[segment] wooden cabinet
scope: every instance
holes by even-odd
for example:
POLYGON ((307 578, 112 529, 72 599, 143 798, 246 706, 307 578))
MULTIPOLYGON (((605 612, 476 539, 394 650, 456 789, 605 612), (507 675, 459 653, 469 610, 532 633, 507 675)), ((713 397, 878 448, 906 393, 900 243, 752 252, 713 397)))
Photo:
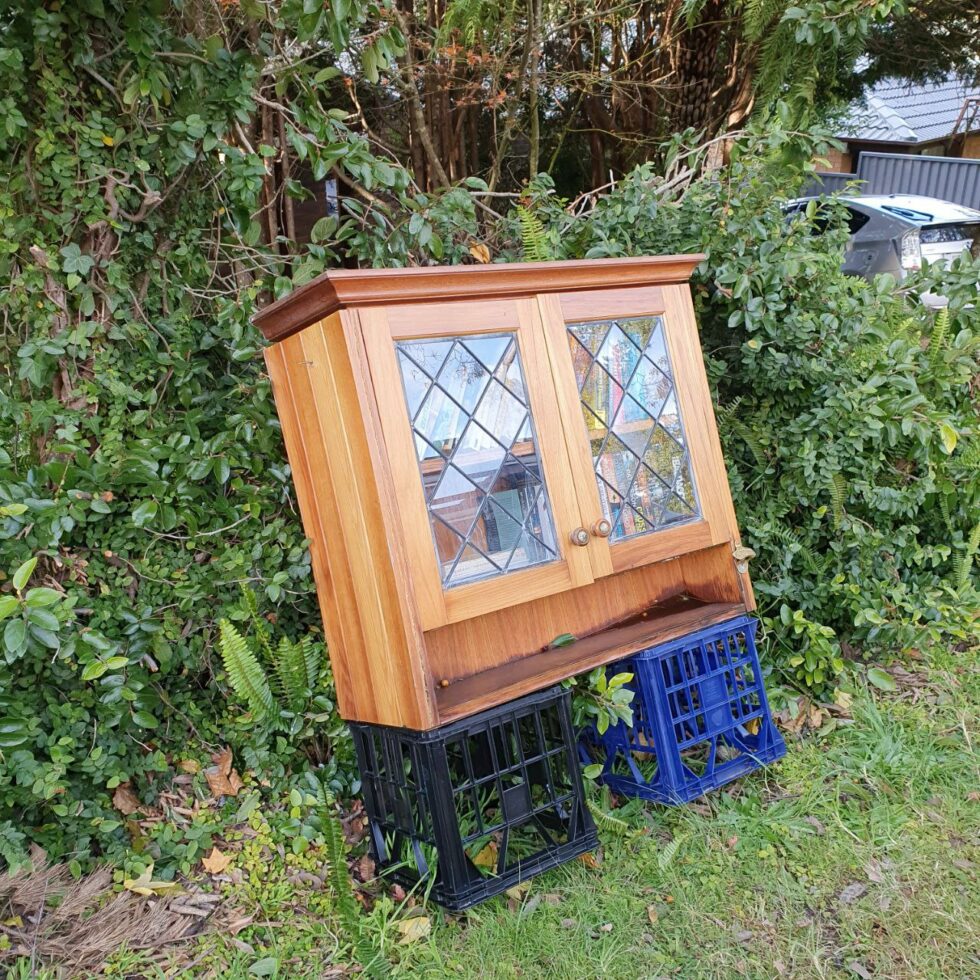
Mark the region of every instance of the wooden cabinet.
POLYGON ((348 719, 420 729, 435 727, 639 649, 753 608, 751 586, 732 555, 739 541, 686 279, 700 255, 558 263, 330 272, 262 311, 255 320, 271 343, 266 356, 307 534, 342 713, 348 719), (551 641, 567 633, 576 641, 555 647, 551 641))

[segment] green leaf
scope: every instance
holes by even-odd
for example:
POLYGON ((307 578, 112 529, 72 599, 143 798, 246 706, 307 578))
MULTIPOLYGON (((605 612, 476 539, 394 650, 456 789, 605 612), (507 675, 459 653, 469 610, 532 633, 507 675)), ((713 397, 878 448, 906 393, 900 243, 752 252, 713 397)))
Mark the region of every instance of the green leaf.
POLYGON ((16 596, 0 596, 0 622, 10 616, 19 608, 20 602, 16 596))
POLYGON ((158 727, 159 723, 157 719, 150 713, 143 710, 133 712, 132 719, 136 724, 143 728, 150 729, 158 727))
POLYGON ((53 605, 63 598, 62 594, 55 589, 44 587, 36 587, 28 591, 25 597, 26 604, 31 607, 40 607, 53 605))
POLYGON ((142 501, 133 511, 132 516, 133 523, 138 527, 145 527, 156 515, 158 508, 156 501, 150 500, 142 501))
POLYGON ((272 976, 278 971, 279 965, 278 959, 274 957, 267 957, 255 961, 249 968, 249 974, 259 977, 267 977, 272 976))
POLYGON ((939 428, 944 451, 949 455, 953 453, 956 447, 958 439, 958 435, 956 429, 947 422, 943 422, 939 428))
POLYGON ((28 609, 28 618, 31 623, 48 631, 57 632, 61 627, 59 620, 49 609, 37 607, 33 607, 28 609))
POLYGON ((89 681, 97 679, 103 675, 108 668, 106 662, 97 660, 88 664, 84 669, 81 676, 82 681, 89 681))
POLYGON ((37 564, 37 557, 33 557, 21 565, 14 573, 12 577, 12 584, 17 591, 21 591, 26 585, 37 564))
POLYGON ((870 683, 880 690, 888 692, 893 692, 897 690, 897 685, 895 680, 888 672, 881 668, 877 667, 872 667, 867 672, 867 676, 870 683))
POLYGON ((26 642, 27 628, 25 621, 21 618, 17 618, 9 621, 4 631, 4 644, 7 650, 11 653, 15 653, 19 652, 26 642))
POLYGON ((589 779, 596 779, 601 775, 603 768, 602 764, 596 763, 584 767, 582 771, 584 778, 589 779))
POLYGON ((564 633, 554 638, 549 645, 550 648, 559 648, 571 645, 577 641, 576 636, 570 633, 564 633))

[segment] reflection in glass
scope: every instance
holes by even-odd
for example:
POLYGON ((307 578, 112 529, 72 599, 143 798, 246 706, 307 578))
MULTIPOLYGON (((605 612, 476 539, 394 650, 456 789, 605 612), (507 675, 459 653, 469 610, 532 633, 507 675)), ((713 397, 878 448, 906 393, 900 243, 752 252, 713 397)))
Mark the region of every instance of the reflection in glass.
POLYGON ((412 425, 434 540, 444 585, 452 586, 555 560, 559 551, 539 459, 516 338, 510 333, 400 342, 396 346, 406 401, 412 425))
POLYGON ((604 514, 613 523, 612 540, 621 540, 700 517, 699 510, 661 317, 639 317, 568 325, 569 343, 604 514))

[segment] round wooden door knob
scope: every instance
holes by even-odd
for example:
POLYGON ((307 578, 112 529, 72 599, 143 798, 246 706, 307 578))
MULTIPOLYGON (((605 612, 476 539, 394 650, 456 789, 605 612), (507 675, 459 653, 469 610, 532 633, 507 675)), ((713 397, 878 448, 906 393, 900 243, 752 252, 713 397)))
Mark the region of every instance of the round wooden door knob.
POLYGON ((606 538, 611 534, 612 526, 609 520, 603 518, 594 522, 592 526, 592 534, 598 537, 606 538))
POLYGON ((583 527, 579 527, 572 531, 569 536, 572 543, 578 546, 585 546, 589 543, 590 537, 589 532, 583 527))

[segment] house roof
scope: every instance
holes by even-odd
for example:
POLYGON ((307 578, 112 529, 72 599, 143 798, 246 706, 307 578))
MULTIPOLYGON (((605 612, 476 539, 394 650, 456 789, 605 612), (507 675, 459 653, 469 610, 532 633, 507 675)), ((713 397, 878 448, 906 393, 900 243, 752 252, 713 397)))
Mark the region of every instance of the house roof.
POLYGON ((894 142, 906 144, 926 143, 950 135, 966 99, 971 96, 980 98, 980 87, 968 85, 961 80, 952 77, 939 83, 912 83, 904 79, 886 79, 874 85, 861 100, 852 104, 837 134, 844 139, 874 142, 894 142))

